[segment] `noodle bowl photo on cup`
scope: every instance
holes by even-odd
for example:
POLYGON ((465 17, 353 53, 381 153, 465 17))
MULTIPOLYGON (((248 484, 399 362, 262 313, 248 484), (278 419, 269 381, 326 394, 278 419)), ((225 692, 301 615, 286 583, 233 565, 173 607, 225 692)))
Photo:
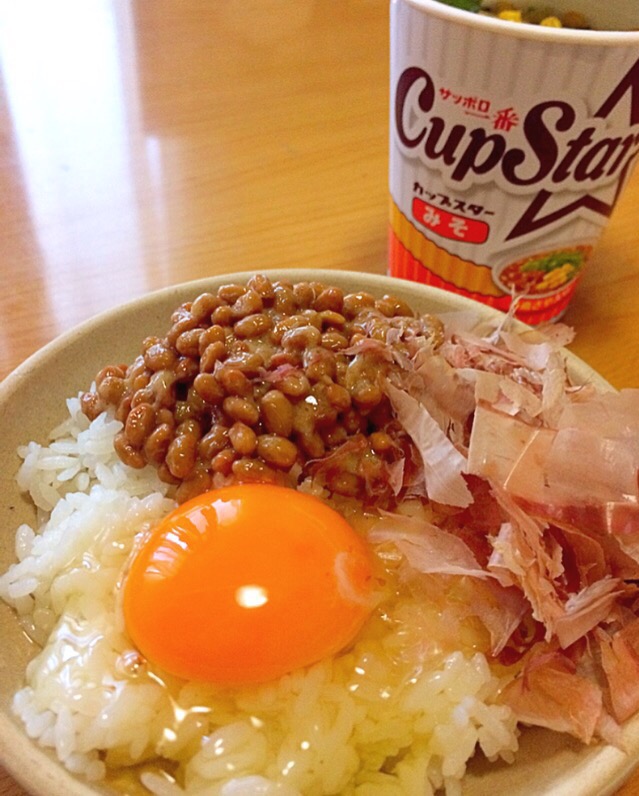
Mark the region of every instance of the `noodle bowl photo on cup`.
POLYGON ((4 492, 0 585, 2 634, 0 747, 37 796, 132 793, 160 796, 276 796, 566 793, 593 796, 613 792, 639 756, 638 616, 639 390, 616 391, 565 349, 573 332, 561 323, 536 331, 475 302, 429 287, 362 273, 282 270, 263 275, 230 275, 163 290, 99 317, 48 346, 9 377, 0 388, 4 492), (37 414, 26 396, 43 396, 37 414))
POLYGON ((565 305, 570 299, 576 289, 593 248, 591 245, 574 245, 556 250, 544 251, 518 258, 511 253, 504 264, 495 263, 494 273, 496 282, 516 299, 517 311, 527 313, 543 313, 549 307, 560 304, 565 305))

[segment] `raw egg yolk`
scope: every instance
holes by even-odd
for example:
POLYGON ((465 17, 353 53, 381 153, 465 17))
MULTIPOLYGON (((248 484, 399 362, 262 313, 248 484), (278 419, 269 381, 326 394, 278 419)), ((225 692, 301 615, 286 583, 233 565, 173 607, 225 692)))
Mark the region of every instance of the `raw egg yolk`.
POLYGON ((372 557, 366 544, 341 515, 316 498, 289 488, 260 484, 245 484, 227 487, 201 495, 174 510, 151 533, 134 556, 124 582, 122 605, 127 632, 143 655, 160 668, 181 678, 224 684, 265 682, 339 652, 353 639, 374 607, 372 557))

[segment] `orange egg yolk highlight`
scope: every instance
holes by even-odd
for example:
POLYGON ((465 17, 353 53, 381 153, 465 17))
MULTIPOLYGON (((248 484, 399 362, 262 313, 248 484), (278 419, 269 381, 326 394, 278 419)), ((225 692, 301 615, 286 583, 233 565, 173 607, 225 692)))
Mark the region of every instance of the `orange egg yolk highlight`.
POLYGON ((123 612, 128 633, 142 654, 157 666, 181 678, 224 684, 265 682, 339 652, 352 641, 370 613, 374 604, 372 557, 365 542, 338 513, 318 499, 291 489, 262 484, 243 484, 224 488, 201 495, 177 508, 154 529, 134 557, 123 586, 123 612))

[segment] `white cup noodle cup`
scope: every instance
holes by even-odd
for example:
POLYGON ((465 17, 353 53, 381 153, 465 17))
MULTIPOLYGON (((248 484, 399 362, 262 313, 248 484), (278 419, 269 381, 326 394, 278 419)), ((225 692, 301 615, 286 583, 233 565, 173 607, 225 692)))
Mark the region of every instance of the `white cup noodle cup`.
POLYGON ((391 0, 390 192, 391 196, 390 270, 393 275, 449 289, 507 311, 517 294, 517 316, 532 324, 556 319, 565 311, 589 255, 597 241, 630 174, 639 150, 639 0, 547 0, 557 11, 580 10, 598 29, 583 31, 504 21, 451 7, 438 0, 391 0))

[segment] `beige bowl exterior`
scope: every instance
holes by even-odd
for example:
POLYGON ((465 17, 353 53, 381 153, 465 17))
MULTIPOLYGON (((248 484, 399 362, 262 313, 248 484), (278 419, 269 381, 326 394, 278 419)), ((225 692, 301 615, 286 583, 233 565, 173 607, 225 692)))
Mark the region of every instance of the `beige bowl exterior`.
MULTIPOLYGON (((243 273, 211 278, 167 288, 100 315, 52 342, 24 363, 0 384, 0 480, 3 498, 0 508, 0 571, 4 571, 14 559, 14 533, 20 522, 33 522, 34 510, 14 484, 19 462, 15 449, 30 440, 45 441, 48 431, 65 418, 65 399, 86 388, 102 365, 133 360, 145 336, 165 333, 172 310, 183 302, 230 282, 244 282, 251 274, 243 273)), ((639 760, 639 718, 629 722, 626 729, 627 755, 607 746, 584 747, 568 738, 536 729, 523 733, 521 753, 514 766, 490 765, 475 760, 465 780, 464 796, 492 796, 506 793, 510 796, 605 796, 613 793, 639 760)), ((68 774, 54 757, 29 739, 10 711, 11 698, 22 682, 25 665, 33 651, 9 607, 2 603, 0 609, 0 761, 33 796, 90 796, 122 793, 105 785, 89 785, 68 774)), ((438 313, 467 309, 487 318, 503 316, 491 309, 470 300, 426 286, 382 276, 344 271, 290 269, 267 272, 270 278, 284 278, 292 281, 315 280, 339 286, 350 292, 363 290, 378 295, 391 293, 408 301, 417 311, 438 313)), ((603 381, 593 370, 572 355, 568 355, 574 376, 581 381, 603 381)))

